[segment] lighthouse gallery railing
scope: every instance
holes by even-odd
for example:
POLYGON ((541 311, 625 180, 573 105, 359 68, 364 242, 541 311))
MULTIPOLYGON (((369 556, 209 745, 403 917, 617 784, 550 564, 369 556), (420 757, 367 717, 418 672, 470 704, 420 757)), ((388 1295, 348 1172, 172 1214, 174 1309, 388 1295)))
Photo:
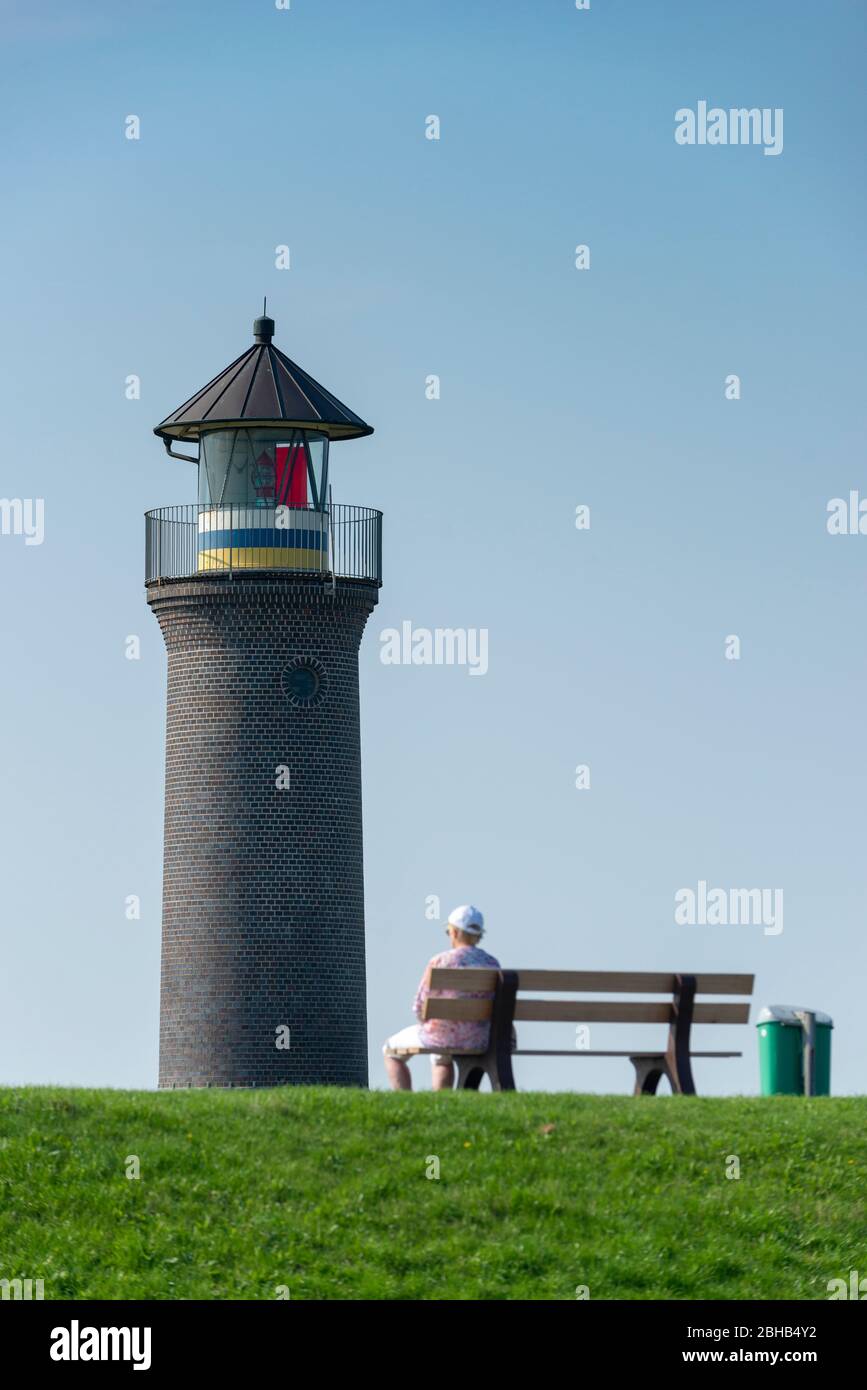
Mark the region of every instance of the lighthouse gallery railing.
POLYGON ((380 585, 382 577, 382 513, 371 508, 333 503, 328 510, 244 505, 187 504, 156 509, 146 513, 145 555, 146 584, 162 579, 225 575, 260 570, 361 580, 380 585))

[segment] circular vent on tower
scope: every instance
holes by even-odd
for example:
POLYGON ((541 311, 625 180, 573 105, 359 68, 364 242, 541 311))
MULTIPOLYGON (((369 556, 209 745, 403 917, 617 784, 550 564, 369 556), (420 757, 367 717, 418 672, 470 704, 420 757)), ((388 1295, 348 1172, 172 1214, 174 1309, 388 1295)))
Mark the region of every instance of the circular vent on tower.
POLYGON ((324 697, 326 689, 326 677, 324 667, 312 657, 297 657, 283 671, 281 679, 282 690, 293 706, 301 708, 307 708, 319 704, 324 697))

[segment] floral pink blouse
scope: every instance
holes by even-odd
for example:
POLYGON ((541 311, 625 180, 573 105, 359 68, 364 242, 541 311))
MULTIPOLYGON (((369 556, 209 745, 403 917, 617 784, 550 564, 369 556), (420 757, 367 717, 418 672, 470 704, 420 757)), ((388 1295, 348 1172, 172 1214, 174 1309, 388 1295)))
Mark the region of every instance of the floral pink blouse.
MULTIPOLYGON (((428 971, 433 968, 500 968, 498 960, 478 946, 462 946, 435 955, 430 961, 416 993, 413 1010, 421 1025, 420 1034, 423 1045, 483 1051, 487 1048, 490 1024, 483 1022, 432 1019, 421 1023, 425 998, 431 993, 426 987, 428 971)), ((491 991, 470 991, 453 989, 432 991, 437 998, 491 998, 491 991)))

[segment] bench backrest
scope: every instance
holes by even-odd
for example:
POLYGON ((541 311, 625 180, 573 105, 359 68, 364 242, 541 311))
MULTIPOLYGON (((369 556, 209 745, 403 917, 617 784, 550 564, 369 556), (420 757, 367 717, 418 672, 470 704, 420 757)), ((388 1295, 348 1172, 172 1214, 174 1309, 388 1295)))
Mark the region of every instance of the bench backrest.
MULTIPOLYGON (((521 970, 516 973, 518 993, 528 990, 549 993, 667 994, 673 998, 660 1002, 515 998, 514 1021, 605 1022, 610 1023, 674 1023, 675 1015, 673 1000, 677 990, 677 975, 653 972, 620 972, 521 970)), ((494 992, 501 977, 495 968, 433 968, 430 983, 431 991, 491 992, 489 998, 443 998, 430 994, 425 1002, 423 1018, 482 1022, 492 1018, 494 992)), ((705 973, 696 976, 696 995, 751 996, 755 978, 753 974, 705 973)), ((712 1001, 692 1005, 692 1023, 743 1024, 749 1021, 749 1003, 731 1003, 712 1001)))

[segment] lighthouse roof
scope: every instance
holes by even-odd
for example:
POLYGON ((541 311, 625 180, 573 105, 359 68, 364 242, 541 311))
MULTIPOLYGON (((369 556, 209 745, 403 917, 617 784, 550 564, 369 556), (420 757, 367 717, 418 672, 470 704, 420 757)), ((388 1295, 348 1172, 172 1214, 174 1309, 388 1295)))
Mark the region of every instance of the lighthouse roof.
POLYGON ((275 321, 263 315, 254 322, 254 344, 157 426, 153 432, 166 440, 198 440, 204 431, 217 428, 268 426, 282 424, 320 431, 333 440, 355 438, 372 434, 374 429, 272 344, 275 321))

